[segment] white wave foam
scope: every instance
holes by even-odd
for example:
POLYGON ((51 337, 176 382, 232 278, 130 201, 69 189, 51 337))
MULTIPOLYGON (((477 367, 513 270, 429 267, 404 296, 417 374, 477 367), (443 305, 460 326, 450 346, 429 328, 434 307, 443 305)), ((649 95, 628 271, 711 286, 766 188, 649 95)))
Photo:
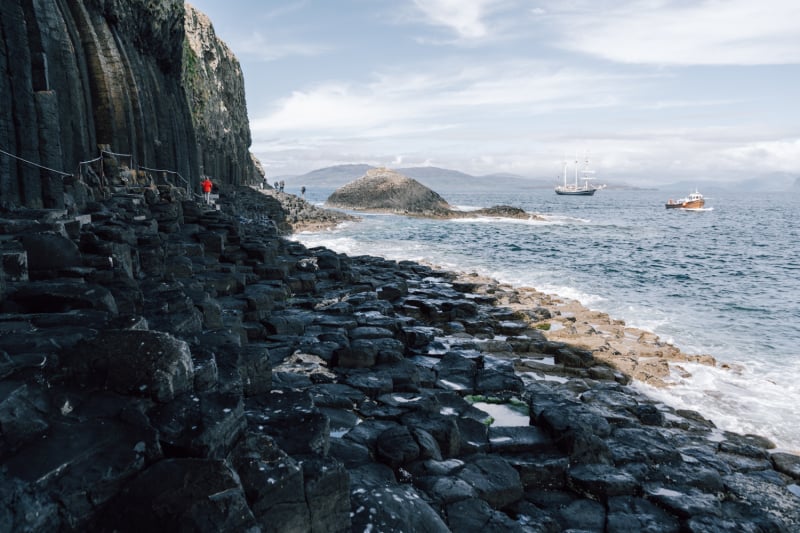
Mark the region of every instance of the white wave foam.
POLYGON ((559 215, 543 214, 542 217, 548 221, 552 223, 561 224, 570 224, 574 223, 583 224, 589 224, 590 220, 588 219, 570 216, 563 215, 559 215))
POLYGON ((732 432, 755 434, 770 438, 778 447, 798 451, 797 430, 800 425, 800 412, 795 408, 800 397, 800 388, 795 379, 787 379, 787 374, 795 377, 800 370, 800 362, 793 363, 793 368, 773 369, 756 360, 731 369, 681 362, 680 367, 690 373, 688 377, 674 371, 671 377, 673 384, 666 388, 657 388, 638 382, 633 382, 633 387, 650 397, 674 408, 696 410, 712 421, 721 429, 732 432))
MULTIPOLYGON (((536 274, 527 274, 521 277, 519 271, 495 271, 490 274, 491 277, 503 283, 507 283, 516 287, 531 287, 543 293, 557 296, 562 298, 579 302, 586 307, 594 309, 605 301, 605 298, 597 294, 589 293, 572 286, 545 281, 537 278, 536 274)), ((542 277, 548 274, 543 272, 542 277)))
POLYGON ((523 219, 507 217, 492 217, 486 216, 450 219, 450 222, 458 224, 459 223, 486 224, 496 224, 500 223, 507 224, 530 225, 544 225, 553 224, 553 222, 539 219, 535 215, 531 215, 531 217, 527 219, 523 219))

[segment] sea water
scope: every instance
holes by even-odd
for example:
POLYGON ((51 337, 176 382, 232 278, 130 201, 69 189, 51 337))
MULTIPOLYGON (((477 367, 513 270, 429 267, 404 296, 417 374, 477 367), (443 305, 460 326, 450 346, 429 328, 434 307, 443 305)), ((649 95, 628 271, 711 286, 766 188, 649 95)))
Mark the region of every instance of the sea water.
POLYGON ((509 204, 542 215, 542 219, 473 218, 452 220, 430 220, 390 215, 361 214, 363 221, 320 232, 295 234, 294 238, 308 246, 322 246, 351 255, 375 255, 390 259, 422 261, 452 270, 479 273, 518 287, 525 286, 570 299, 624 321, 630 326, 652 332, 689 354, 711 354, 718 362, 717 367, 681 364, 691 375, 684 378, 675 371, 673 386, 662 390, 636 383, 649 396, 677 408, 698 410, 722 429, 768 437, 780 448, 800 452, 800 222, 800 195, 788 193, 708 193, 705 209, 698 211, 668 210, 663 206, 669 197, 678 198, 681 192, 603 190, 590 197, 556 196, 552 190, 534 189, 483 194, 442 194, 450 204, 465 209, 509 204))

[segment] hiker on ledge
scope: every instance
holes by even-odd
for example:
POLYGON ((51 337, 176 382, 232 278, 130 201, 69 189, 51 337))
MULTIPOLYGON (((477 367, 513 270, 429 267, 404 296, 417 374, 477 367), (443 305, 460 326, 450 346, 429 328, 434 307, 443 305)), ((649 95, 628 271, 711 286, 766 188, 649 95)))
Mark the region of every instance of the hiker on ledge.
POLYGON ((211 203, 210 199, 210 195, 212 188, 213 184, 209 178, 205 177, 203 181, 201 182, 201 186, 203 191, 205 200, 207 204, 211 203))

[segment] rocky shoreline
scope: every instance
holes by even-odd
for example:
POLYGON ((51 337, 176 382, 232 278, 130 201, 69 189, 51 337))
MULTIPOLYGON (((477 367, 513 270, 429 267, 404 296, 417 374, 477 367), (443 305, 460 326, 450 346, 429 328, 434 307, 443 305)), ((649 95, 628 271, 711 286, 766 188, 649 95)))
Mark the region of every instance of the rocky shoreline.
POLYGON ((767 439, 721 431, 697 412, 675 410, 646 398, 628 386, 631 375, 658 383, 660 362, 682 356, 654 339, 634 335, 608 317, 583 315, 553 297, 427 266, 366 256, 350 257, 321 248, 309 249, 284 237, 293 227, 278 200, 245 186, 221 189, 219 210, 170 194, 134 194, 122 190, 77 216, 62 210, 22 210, 0 213, 0 459, 0 531, 542 531, 794 531, 800 527, 800 457, 771 450, 767 439), (526 424, 498 425, 488 405, 523 410, 526 424))

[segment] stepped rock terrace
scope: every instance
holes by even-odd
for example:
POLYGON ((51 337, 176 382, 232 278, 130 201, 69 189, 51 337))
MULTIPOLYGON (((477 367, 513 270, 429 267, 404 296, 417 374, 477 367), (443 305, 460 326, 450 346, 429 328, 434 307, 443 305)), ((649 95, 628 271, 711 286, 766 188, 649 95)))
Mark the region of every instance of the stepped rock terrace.
POLYGON ((772 452, 765 438, 721 432, 696 412, 677 411, 652 401, 628 387, 629 377, 585 348, 549 339, 535 326, 559 318, 554 303, 475 276, 460 276, 433 267, 366 256, 350 257, 322 248, 309 248, 285 238, 285 214, 276 199, 247 188, 227 187, 220 190, 220 210, 171 194, 117 192, 76 217, 61 210, 18 210, 0 215, 1 292, 0 329, 0 530, 172 531, 522 531, 791 531, 800 527, 800 457, 772 452), (526 407, 528 424, 497 426, 473 398, 526 407), (244 216, 255 212, 260 201, 262 217, 244 216))

